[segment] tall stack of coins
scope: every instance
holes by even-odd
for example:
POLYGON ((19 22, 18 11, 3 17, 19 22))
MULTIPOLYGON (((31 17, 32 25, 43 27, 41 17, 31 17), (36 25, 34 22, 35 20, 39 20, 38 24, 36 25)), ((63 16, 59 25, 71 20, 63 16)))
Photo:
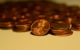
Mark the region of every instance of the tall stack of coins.
POLYGON ((42 36, 48 34, 49 32, 53 35, 57 35, 61 36, 66 35, 64 36, 68 35, 72 35, 73 31, 72 33, 72 30, 78 30, 79 32, 80 28, 80 7, 78 6, 69 6, 65 4, 58 3, 44 0, 45 1, 33 1, 17 2, 7 2, 3 4, 0 4, 0 29, 11 29, 15 32, 26 32, 31 30, 31 32, 33 35, 42 36))

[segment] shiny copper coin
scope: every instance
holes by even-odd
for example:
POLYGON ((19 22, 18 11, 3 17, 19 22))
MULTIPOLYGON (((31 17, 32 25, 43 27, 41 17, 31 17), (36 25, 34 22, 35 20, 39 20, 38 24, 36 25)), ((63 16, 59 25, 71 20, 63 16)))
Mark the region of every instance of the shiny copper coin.
POLYGON ((34 22, 31 26, 32 35, 33 34, 39 36, 41 36, 46 35, 50 28, 50 24, 47 20, 43 19, 41 19, 34 21, 34 22))

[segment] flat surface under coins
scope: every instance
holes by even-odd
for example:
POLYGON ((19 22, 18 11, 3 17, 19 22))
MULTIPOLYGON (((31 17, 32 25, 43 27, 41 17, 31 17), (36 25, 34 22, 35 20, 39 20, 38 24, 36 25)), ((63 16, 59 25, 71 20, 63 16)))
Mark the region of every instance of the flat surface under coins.
POLYGON ((75 49, 80 50, 80 31, 74 31, 73 35, 64 37, 51 35, 49 34, 45 36, 35 36, 30 34, 30 32, 24 32, 22 33, 18 32, 20 33, 16 32, 18 33, 11 31, 13 30, 4 30, 6 31, 0 30, 0 50, 77 50, 75 49))

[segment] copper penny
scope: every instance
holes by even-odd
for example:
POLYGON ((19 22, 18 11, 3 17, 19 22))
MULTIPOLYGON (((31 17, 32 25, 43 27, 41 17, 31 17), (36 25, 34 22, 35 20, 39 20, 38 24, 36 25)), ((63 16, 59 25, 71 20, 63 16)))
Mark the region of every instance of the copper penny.
POLYGON ((39 36, 41 36, 47 34, 47 32, 48 32, 50 28, 50 24, 47 20, 43 19, 39 19, 35 21, 34 22, 31 26, 32 35, 33 34, 39 36))

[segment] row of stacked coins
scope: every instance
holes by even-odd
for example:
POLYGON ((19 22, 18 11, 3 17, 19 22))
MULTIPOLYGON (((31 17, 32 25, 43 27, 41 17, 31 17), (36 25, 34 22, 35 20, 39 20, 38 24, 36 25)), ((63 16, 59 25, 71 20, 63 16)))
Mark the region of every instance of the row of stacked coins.
POLYGON ((47 35, 45 34, 50 33, 56 35, 70 35, 72 34, 72 30, 80 30, 80 8, 77 6, 68 6, 64 4, 60 4, 53 2, 48 1, 38 2, 31 1, 28 1, 24 2, 9 2, 2 4, 0 4, 0 28, 3 29, 11 29, 16 32, 26 32, 31 30, 32 32, 32 34, 37 35, 47 35))
POLYGON ((74 34, 73 33, 71 29, 70 24, 66 23, 65 22, 60 20, 61 21, 57 20, 59 21, 55 21, 51 23, 46 19, 39 19, 35 21, 34 21, 32 25, 31 26, 31 31, 33 32, 30 32, 34 35, 40 36, 45 35, 49 33, 53 35, 66 36, 74 34))

